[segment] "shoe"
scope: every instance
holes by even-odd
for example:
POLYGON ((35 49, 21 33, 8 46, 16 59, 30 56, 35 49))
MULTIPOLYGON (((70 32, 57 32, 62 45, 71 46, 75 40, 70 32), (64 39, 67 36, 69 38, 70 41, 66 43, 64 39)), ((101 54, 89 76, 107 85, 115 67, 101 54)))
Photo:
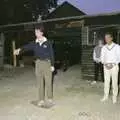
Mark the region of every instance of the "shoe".
POLYGON ((104 102, 108 100, 108 97, 103 97, 101 100, 101 102, 104 102))
POLYGON ((55 105, 55 101, 54 103, 53 99, 48 99, 47 102, 49 105, 55 105))
POLYGON ((113 104, 116 104, 117 102, 117 97, 113 97, 113 104))
POLYGON ((45 101, 42 100, 37 103, 37 104, 39 107, 43 107, 45 105, 45 101))

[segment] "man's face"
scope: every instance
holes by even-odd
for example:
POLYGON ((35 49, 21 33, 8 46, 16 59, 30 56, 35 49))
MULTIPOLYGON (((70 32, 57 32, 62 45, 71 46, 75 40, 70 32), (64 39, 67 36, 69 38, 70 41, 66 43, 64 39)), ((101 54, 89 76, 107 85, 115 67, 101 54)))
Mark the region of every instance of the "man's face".
POLYGON ((35 29, 35 35, 38 39, 39 38, 43 36, 43 32, 40 31, 40 29, 35 29))
POLYGON ((111 35, 105 35, 105 41, 108 45, 109 44, 112 42, 113 38, 112 39, 111 35))

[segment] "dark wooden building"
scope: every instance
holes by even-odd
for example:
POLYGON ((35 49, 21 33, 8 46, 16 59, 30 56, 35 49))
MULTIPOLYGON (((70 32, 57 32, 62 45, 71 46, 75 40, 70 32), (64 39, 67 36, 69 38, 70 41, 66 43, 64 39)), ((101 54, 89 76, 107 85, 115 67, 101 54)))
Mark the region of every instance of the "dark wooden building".
MULTIPOLYGON (((55 54, 56 60, 61 60, 62 61, 66 59, 69 60, 71 65, 74 64, 80 63, 81 65, 83 79, 89 79, 93 80, 94 74, 94 64, 92 55, 94 46, 97 44, 98 39, 103 39, 104 41, 104 34, 109 31, 113 32, 115 42, 120 43, 120 13, 105 14, 90 16, 87 15, 73 6, 67 2, 65 2, 55 10, 47 16, 48 17, 44 20, 37 22, 22 23, 18 24, 2 26, 0 27, 0 31, 4 33, 7 46, 9 41, 13 39, 16 40, 17 44, 18 47, 23 44, 28 42, 34 39, 33 29, 35 24, 43 23, 44 24, 47 31, 47 35, 48 37, 52 42, 55 50, 55 54)), ((6 45, 5 48, 7 48, 6 45)))
MULTIPOLYGON (((56 59, 56 61, 60 61, 64 63, 62 64, 67 64, 71 65, 80 63, 81 61, 81 38, 81 29, 83 22, 84 21, 78 20, 80 21, 69 19, 65 20, 59 20, 55 22, 49 23, 46 24, 46 29, 48 25, 49 26, 48 31, 48 38, 53 41, 56 59)), ((48 15, 46 19, 53 19, 66 18, 72 16, 72 17, 77 16, 82 16, 86 14, 84 13, 69 3, 68 2, 64 2, 63 4, 56 8, 53 12, 48 15)))
MULTIPOLYGON (((64 2, 63 4, 59 6, 52 12, 43 20, 39 22, 35 22, 25 23, 10 25, 2 26, 0 30, 1 32, 4 31, 6 37, 5 46, 6 50, 5 53, 7 56, 7 57, 9 56, 6 61, 10 63, 12 63, 13 62, 9 60, 12 59, 12 51, 10 45, 12 40, 16 40, 16 46, 18 47, 34 39, 33 29, 35 24, 43 23, 47 32, 47 35, 48 39, 52 41, 54 49, 55 49, 55 57, 56 61, 61 61, 64 65, 64 62, 69 62, 69 66, 70 65, 76 64, 81 62, 81 55, 78 54, 81 54, 81 28, 83 24, 83 20, 78 20, 73 18, 77 16, 82 16, 86 14, 84 13, 69 3, 68 2, 64 2), (69 19, 69 18, 71 15, 73 19, 69 19)), ((6 57, 5 58, 6 60, 6 57)))
POLYGON ((85 15, 85 13, 81 11, 77 8, 73 6, 73 5, 66 1, 67 2, 65 2, 61 5, 59 6, 49 14, 46 18, 47 19, 60 18, 74 16, 78 16, 85 15))

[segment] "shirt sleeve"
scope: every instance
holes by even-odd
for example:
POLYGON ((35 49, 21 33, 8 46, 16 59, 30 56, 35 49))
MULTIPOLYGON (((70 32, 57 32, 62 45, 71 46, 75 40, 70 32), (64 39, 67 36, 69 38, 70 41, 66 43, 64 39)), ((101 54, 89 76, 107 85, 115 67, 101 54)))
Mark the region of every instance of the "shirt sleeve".
POLYGON ((117 60, 117 64, 119 64, 120 62, 120 45, 117 45, 117 51, 116 49, 117 57, 118 57, 117 60))
POLYGON ((93 51, 93 60, 96 61, 96 57, 95 48, 93 51))
POLYGON ((100 57, 102 65, 103 64, 105 64, 104 58, 105 60, 104 56, 105 58, 105 53, 104 46, 101 50, 101 57, 100 57))
POLYGON ((35 45, 35 43, 33 42, 30 43, 25 45, 20 48, 21 49, 20 53, 22 53, 26 51, 30 51, 30 50, 34 51, 35 45))

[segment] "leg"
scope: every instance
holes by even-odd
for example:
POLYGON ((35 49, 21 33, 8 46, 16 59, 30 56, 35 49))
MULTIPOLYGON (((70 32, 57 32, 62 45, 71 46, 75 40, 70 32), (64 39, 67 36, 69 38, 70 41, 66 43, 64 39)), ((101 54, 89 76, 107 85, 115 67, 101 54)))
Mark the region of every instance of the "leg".
POLYGON ((98 80, 101 80, 99 79, 101 76, 100 77, 101 73, 101 63, 98 63, 98 76, 98 80))
POLYGON ((38 95, 38 100, 40 101, 44 101, 45 93, 44 79, 42 78, 44 77, 43 74, 42 66, 39 60, 38 62, 37 60, 36 65, 36 72, 35 70, 36 74, 37 81, 38 95))
MULTIPOLYGON (((120 84, 120 70, 118 73, 118 87, 120 84)), ((119 67, 120 69, 120 64, 118 65, 119 67)))
POLYGON ((113 103, 116 103, 117 102, 118 88, 118 76, 119 68, 117 64, 112 70, 112 81, 113 95, 113 103))
POLYGON ((103 68, 103 64, 100 63, 100 68, 101 78, 103 82, 104 80, 104 73, 103 68))
POLYGON ((46 67, 45 76, 45 83, 47 94, 48 99, 53 99, 53 90, 52 77, 52 73, 50 69, 50 68, 49 64, 47 68, 46 67))
POLYGON ((104 96, 102 100, 101 101, 103 102, 107 100, 109 95, 110 83, 111 74, 111 70, 107 70, 104 66, 104 96))
POLYGON ((44 102, 45 97, 44 99, 45 93, 45 89, 43 76, 39 76, 41 75, 37 76, 37 80, 38 92, 38 98, 41 102, 42 99, 44 102))
POLYGON ((95 81, 98 81, 99 69, 99 64, 97 63, 95 63, 95 81))

